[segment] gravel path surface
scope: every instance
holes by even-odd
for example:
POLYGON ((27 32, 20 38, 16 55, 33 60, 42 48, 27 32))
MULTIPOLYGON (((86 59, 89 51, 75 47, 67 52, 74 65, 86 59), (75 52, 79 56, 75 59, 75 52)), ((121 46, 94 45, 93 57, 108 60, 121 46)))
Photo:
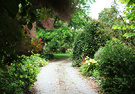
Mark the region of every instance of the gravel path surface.
POLYGON ((37 82, 35 82, 35 84, 37 92, 36 94, 98 94, 91 89, 91 88, 86 82, 83 78, 84 77, 80 76, 78 71, 73 67, 71 67, 72 63, 70 60, 66 59, 64 60, 63 60, 55 62, 50 63, 46 66, 41 68, 41 72, 39 73, 37 78, 37 82))

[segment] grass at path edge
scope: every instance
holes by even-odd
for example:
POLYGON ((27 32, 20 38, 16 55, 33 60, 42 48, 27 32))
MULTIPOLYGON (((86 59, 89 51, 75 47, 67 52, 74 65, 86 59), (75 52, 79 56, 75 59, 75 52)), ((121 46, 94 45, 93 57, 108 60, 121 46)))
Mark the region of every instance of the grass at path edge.
POLYGON ((60 53, 56 54, 53 54, 55 59, 60 59, 69 58, 70 56, 70 54, 66 53, 60 53))

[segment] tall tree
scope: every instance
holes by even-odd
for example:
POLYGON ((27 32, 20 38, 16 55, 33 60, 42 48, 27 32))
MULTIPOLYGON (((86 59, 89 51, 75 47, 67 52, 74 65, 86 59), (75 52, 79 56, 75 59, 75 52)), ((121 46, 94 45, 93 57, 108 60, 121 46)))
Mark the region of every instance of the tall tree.
POLYGON ((69 25, 72 29, 72 27, 75 29, 83 29, 86 24, 90 18, 91 17, 87 16, 86 12, 82 9, 80 9, 76 11, 74 15, 73 13, 73 16, 69 24, 69 25))
POLYGON ((105 33, 110 36, 111 34, 111 37, 120 37, 118 38, 122 37, 122 32, 124 35, 124 31, 120 30, 122 31, 118 30, 116 30, 112 29, 113 26, 119 24, 119 25, 123 25, 124 24, 123 19, 122 20, 119 16, 119 12, 116 7, 117 6, 113 6, 110 8, 104 8, 104 10, 102 10, 99 14, 99 21, 101 21, 104 25, 106 28, 103 30, 107 32, 105 33))
POLYGON ((119 0, 119 2, 123 3, 121 4, 126 4, 124 13, 125 15, 126 16, 122 17, 124 20, 123 19, 124 23, 123 25, 119 25, 119 24, 113 26, 113 29, 125 30, 126 31, 125 34, 123 34, 126 39, 125 39, 127 44, 130 45, 134 50, 135 48, 135 1, 133 0, 119 0))

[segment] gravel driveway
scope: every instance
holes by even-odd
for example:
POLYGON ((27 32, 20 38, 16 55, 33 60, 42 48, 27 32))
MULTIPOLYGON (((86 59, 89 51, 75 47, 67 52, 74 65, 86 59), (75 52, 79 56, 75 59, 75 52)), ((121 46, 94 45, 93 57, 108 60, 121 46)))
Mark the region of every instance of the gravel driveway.
POLYGON ((50 63, 46 66, 41 68, 41 72, 39 73, 37 78, 37 82, 35 82, 35 84, 37 92, 36 94, 98 94, 91 89, 91 88, 86 82, 83 78, 84 77, 80 76, 78 71, 73 67, 71 67, 72 63, 70 60, 66 59, 64 60, 63 60, 55 62, 50 63))

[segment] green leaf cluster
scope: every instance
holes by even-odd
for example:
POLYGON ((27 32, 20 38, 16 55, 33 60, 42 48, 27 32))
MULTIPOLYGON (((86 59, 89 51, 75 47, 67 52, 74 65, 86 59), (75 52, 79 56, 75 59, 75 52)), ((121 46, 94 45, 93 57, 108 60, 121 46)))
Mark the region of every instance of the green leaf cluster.
POLYGON ((40 67, 47 64, 49 63, 43 59, 38 56, 40 55, 33 55, 29 57, 27 57, 23 55, 24 56, 19 57, 19 59, 18 60, 11 63, 7 72, 0 70, 0 93, 3 94, 28 94, 30 93, 30 89, 31 89, 33 85, 36 80, 37 74, 38 74, 40 70, 39 67, 40 67))

